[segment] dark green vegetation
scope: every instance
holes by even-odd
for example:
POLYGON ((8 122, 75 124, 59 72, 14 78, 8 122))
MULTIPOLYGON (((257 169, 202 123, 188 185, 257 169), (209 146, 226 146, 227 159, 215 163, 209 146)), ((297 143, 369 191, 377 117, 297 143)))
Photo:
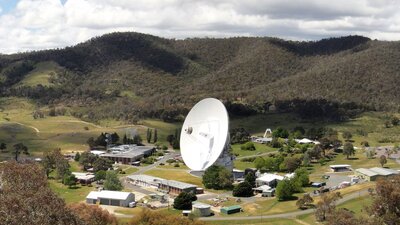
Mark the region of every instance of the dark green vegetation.
POLYGON ((173 206, 175 209, 182 210, 191 210, 192 208, 192 202, 197 200, 197 198, 195 194, 191 193, 181 192, 174 200, 173 206))
MULTIPOLYGON (((194 103, 202 98, 212 96, 223 100, 232 115, 248 115, 265 112, 273 108, 286 112, 295 112, 305 118, 318 117, 331 120, 342 120, 365 109, 380 110, 398 110, 400 100, 397 88, 400 84, 399 73, 400 43, 375 41, 359 36, 352 36, 328 39, 315 42, 290 42, 274 38, 254 38, 202 39, 171 40, 137 33, 114 33, 91 39, 84 43, 69 48, 0 56, 0 91, 3 96, 11 96, 28 97, 41 105, 48 105, 55 110, 49 109, 57 116, 69 111, 75 116, 86 120, 97 121, 108 118, 131 122, 150 117, 171 121, 182 120, 187 111, 194 103)), ((40 117, 41 111, 34 114, 40 117)))
POLYGON ((215 190, 228 189, 232 188, 233 179, 231 171, 230 171, 224 167, 216 165, 213 165, 206 169, 204 174, 202 178, 202 182, 206 188, 215 189, 215 190))

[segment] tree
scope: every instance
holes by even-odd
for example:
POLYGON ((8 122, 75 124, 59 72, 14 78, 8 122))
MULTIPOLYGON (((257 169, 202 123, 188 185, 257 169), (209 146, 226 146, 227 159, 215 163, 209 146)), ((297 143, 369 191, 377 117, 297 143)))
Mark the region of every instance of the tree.
POLYGON ((139 134, 135 134, 137 135, 134 135, 133 140, 133 144, 140 145, 142 145, 142 139, 140 135, 139 134))
POLYGON ((107 171, 106 174, 106 178, 104 184, 104 188, 105 190, 120 191, 122 190, 122 185, 119 179, 118 178, 117 173, 114 171, 107 171))
POLYGON ((344 145, 343 150, 343 152, 346 156, 348 160, 349 158, 350 155, 354 155, 355 154, 355 150, 353 146, 350 142, 346 142, 344 145))
POLYGON ((175 139, 172 144, 173 149, 175 149, 175 150, 180 148, 180 143, 178 139, 175 139))
POLYGON ((197 200, 197 198, 193 193, 181 192, 174 200, 173 206, 175 209, 184 210, 191 210, 192 208, 192 202, 197 200))
POLYGON ((307 150, 304 154, 303 159, 303 165, 305 166, 309 166, 310 164, 310 157, 308 152, 307 150))
POLYGON ((76 185, 76 179, 75 175, 71 174, 65 174, 63 180, 63 184, 68 186, 70 189, 71 187, 76 185))
POLYGON ((400 119, 398 117, 394 116, 392 116, 391 121, 392 125, 395 126, 399 125, 400 123, 400 119))
POLYGON ((233 128, 235 129, 231 129, 230 133, 231 143, 234 144, 241 143, 239 144, 244 143, 248 141, 250 137, 250 134, 243 128, 233 128))
POLYGON ((308 171, 304 168, 300 168, 295 170, 295 175, 294 179, 298 181, 302 187, 304 187, 308 186, 310 182, 309 179, 309 175, 308 171))
POLYGON ((74 161, 79 162, 80 156, 80 154, 81 153, 77 152, 74 157, 74 161))
POLYGON ((49 224, 64 224, 83 225, 73 212, 67 208, 64 200, 58 197, 49 187, 46 177, 42 168, 37 164, 31 163, 21 164, 14 162, 4 162, 0 166, 1 181, 2 179, 0 198, 0 218, 1 224, 30 224, 34 225, 49 224))
POLYGON ((344 131, 342 134, 342 137, 347 141, 351 140, 352 136, 352 133, 348 131, 344 131))
POLYGON ((103 209, 96 205, 89 205, 85 203, 74 203, 67 206, 73 212, 79 217, 79 219, 83 221, 85 225, 117 225, 117 221, 116 217, 108 212, 107 210, 103 209))
POLYGON ((1 143, 0 146, 0 151, 2 151, 3 152, 6 148, 7 150, 7 145, 5 143, 1 143))
POLYGON ((262 157, 257 157, 254 161, 254 165, 258 171, 259 170, 260 170, 264 167, 265 161, 262 157))
POLYGON ((57 179, 64 178, 65 173, 66 174, 69 174, 70 172, 69 170, 70 166, 67 159, 65 159, 62 153, 60 148, 56 149, 55 148, 52 152, 52 156, 54 159, 56 173, 56 177, 57 179))
POLYGON ((21 143, 18 143, 13 146, 14 148, 15 161, 18 161, 18 156, 22 153, 26 155, 28 155, 29 154, 28 149, 25 145, 21 143))
POLYGON ((289 134, 289 132, 287 130, 280 127, 279 127, 272 132, 272 136, 276 138, 288 138, 289 134))
POLYGON ((113 133, 112 133, 110 137, 111 137, 111 143, 115 144, 116 143, 118 142, 120 138, 119 139, 119 135, 115 132, 113 133))
POLYGON ((326 193, 321 195, 321 200, 317 203, 315 212, 315 216, 317 220, 317 221, 321 222, 326 220, 328 215, 332 214, 335 210, 336 206, 336 201, 342 198, 340 192, 336 192, 332 193, 326 193))
POLYGON ((92 167, 94 162, 96 161, 97 157, 97 156, 90 152, 83 152, 80 157, 79 162, 84 168, 85 171, 88 168, 92 167))
POLYGON ((378 179, 376 183, 376 188, 375 192, 376 192, 373 196, 373 201, 371 205, 367 210, 371 217, 369 218, 378 218, 382 222, 379 224, 389 224, 391 225, 400 224, 400 175, 398 175, 385 179, 378 179))
POLYGON ((152 132, 150 128, 148 128, 146 133, 146 137, 147 143, 150 143, 152 134, 150 133, 152 132))
POLYGON ((298 188, 294 185, 298 185, 294 182, 286 178, 286 179, 283 180, 278 182, 278 184, 276 188, 276 192, 275 192, 277 197, 280 201, 289 200, 293 198, 293 194, 295 193, 298 188))
POLYGON ((128 139, 126 135, 127 134, 124 134, 123 139, 123 144, 128 144, 128 139))
POLYGON ((171 134, 167 136, 166 139, 169 144, 172 145, 174 140, 175 140, 175 136, 172 134, 171 134))
POLYGON ((253 171, 249 171, 245 176, 245 181, 249 183, 252 187, 255 187, 256 177, 254 172, 253 171))
POLYGON ((254 143, 250 142, 246 142, 245 144, 241 145, 241 150, 253 151, 257 150, 256 149, 254 145, 254 143))
POLYGON ((382 155, 381 154, 379 161, 382 167, 385 166, 383 165, 387 163, 387 161, 386 156, 382 155))
POLYGON ((290 158, 285 158, 283 163, 284 165, 284 167, 288 172, 292 172, 296 170, 296 169, 300 167, 302 162, 301 159, 300 159, 296 157, 288 157, 290 158))
POLYGON ((100 171, 95 172, 95 180, 97 181, 106 179, 106 171, 102 170, 98 170, 100 171))
POLYGON ((253 193, 252 186, 249 182, 245 181, 244 181, 240 183, 233 188, 233 193, 232 191, 233 196, 238 197, 249 197, 253 196, 253 193))
POLYGON ((204 173, 202 182, 206 188, 217 189, 215 190, 226 189, 230 189, 232 186, 233 180, 232 173, 229 171, 224 167, 216 165, 213 165, 206 169, 205 173, 204 173))
POLYGON ((153 142, 153 143, 157 143, 158 139, 157 129, 154 129, 153 142))
POLYGON ((304 194, 303 197, 298 199, 296 203, 296 206, 300 209, 305 209, 309 207, 314 200, 313 199, 310 195, 311 194, 304 194))
POLYGON ((94 162, 93 165, 93 169, 96 173, 96 171, 100 171, 101 170, 106 171, 110 168, 112 167, 113 161, 110 160, 106 158, 98 157, 97 158, 94 162))
POLYGON ((96 146, 96 142, 93 137, 91 137, 89 138, 88 139, 86 143, 90 146, 88 147, 92 148, 96 146))

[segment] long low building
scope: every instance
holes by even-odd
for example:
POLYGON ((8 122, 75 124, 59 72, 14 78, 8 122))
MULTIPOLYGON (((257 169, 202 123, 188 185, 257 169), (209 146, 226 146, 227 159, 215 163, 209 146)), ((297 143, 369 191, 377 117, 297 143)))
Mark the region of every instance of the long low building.
POLYGON ((127 177, 130 183, 140 186, 147 187, 151 187, 155 188, 160 191, 170 193, 168 194, 177 195, 181 193, 181 192, 185 192, 189 193, 190 192, 195 194, 196 192, 197 186, 192 184, 182 182, 173 180, 168 180, 157 177, 146 175, 131 175, 127 177))
POLYGON ((141 159, 144 157, 148 157, 149 156, 155 152, 155 147, 151 146, 147 146, 127 145, 118 145, 120 146, 116 146, 109 149, 110 153, 101 154, 100 157, 107 158, 115 162, 125 164, 132 164, 132 163, 141 159))
POLYGON ((370 181, 374 181, 379 178, 382 177, 389 177, 395 175, 400 174, 400 172, 392 169, 383 168, 377 167, 373 167, 375 168, 368 168, 370 169, 364 168, 360 168, 355 170, 355 175, 365 180, 370 181))
POLYGON ((135 197, 133 193, 128 192, 112 191, 92 191, 87 195, 86 199, 86 203, 91 204, 96 204, 98 203, 102 205, 108 205, 117 206, 128 207, 130 203, 135 201, 135 197))

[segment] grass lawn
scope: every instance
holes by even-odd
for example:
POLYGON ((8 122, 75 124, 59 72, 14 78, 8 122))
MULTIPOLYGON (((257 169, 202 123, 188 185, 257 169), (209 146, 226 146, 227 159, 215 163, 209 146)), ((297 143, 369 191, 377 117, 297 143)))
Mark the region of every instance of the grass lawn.
POLYGON ((121 170, 125 172, 125 174, 120 174, 119 172, 118 176, 121 177, 130 175, 135 172, 139 170, 138 168, 128 165, 119 165, 119 168, 123 169, 121 170))
MULTIPOLYGON (((148 127, 154 128, 158 130, 157 131, 158 142, 167 146, 169 146, 169 144, 166 140, 167 136, 171 134, 175 135, 175 130, 178 129, 180 129, 182 125, 181 123, 170 123, 164 122, 160 120, 151 119, 147 119, 139 122, 139 123, 148 127)), ((143 138, 145 141, 146 136, 144 134, 143 138)))
POLYGON ((175 180, 179 181, 193 184, 199 186, 199 187, 203 187, 203 186, 201 178, 200 178, 193 176, 187 172, 185 171, 173 170, 153 169, 152 170, 146 171, 145 174, 162 178, 166 179, 175 180))
POLYGON ((51 74, 54 74, 54 77, 57 73, 57 69, 58 70, 62 68, 56 63, 52 61, 48 61, 46 62, 41 62, 36 64, 34 69, 25 76, 24 77, 16 86, 20 87, 23 86, 35 86, 39 84, 40 84, 44 86, 49 86, 53 85, 49 82, 49 78, 51 77, 51 74))
POLYGON ((231 145, 233 152, 237 157, 246 156, 250 156, 257 155, 274 151, 278 150, 264 144, 254 143, 256 150, 252 151, 244 150, 241 149, 242 144, 237 144, 231 145))
MULTIPOLYGON (((346 208, 354 212, 356 216, 362 216, 366 214, 365 209, 364 211, 365 206, 369 206, 372 202, 372 198, 369 196, 364 196, 359 198, 351 200, 337 206, 337 208, 346 208)), ((310 224, 317 224, 316 220, 315 219, 314 213, 309 213, 311 214, 301 215, 296 218, 300 220, 310 224)))
POLYGON ((86 197, 89 193, 91 191, 95 190, 95 188, 93 187, 77 185, 76 188, 69 189, 69 188, 61 183, 60 183, 55 180, 49 180, 49 184, 51 189, 60 197, 64 199, 67 203, 75 203, 85 201, 86 197))

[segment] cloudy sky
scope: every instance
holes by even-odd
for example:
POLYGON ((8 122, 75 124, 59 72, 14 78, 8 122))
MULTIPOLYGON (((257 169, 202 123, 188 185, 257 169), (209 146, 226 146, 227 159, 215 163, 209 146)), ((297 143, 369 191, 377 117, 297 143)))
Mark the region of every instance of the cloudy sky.
POLYGON ((114 31, 135 31, 170 38, 203 37, 256 36, 271 36, 295 40, 315 40, 327 37, 357 34, 382 40, 400 40, 400 1, 394 0, 223 0, 76 0, 0 0, 0 53, 8 53, 68 46, 84 41, 91 37, 114 31))

